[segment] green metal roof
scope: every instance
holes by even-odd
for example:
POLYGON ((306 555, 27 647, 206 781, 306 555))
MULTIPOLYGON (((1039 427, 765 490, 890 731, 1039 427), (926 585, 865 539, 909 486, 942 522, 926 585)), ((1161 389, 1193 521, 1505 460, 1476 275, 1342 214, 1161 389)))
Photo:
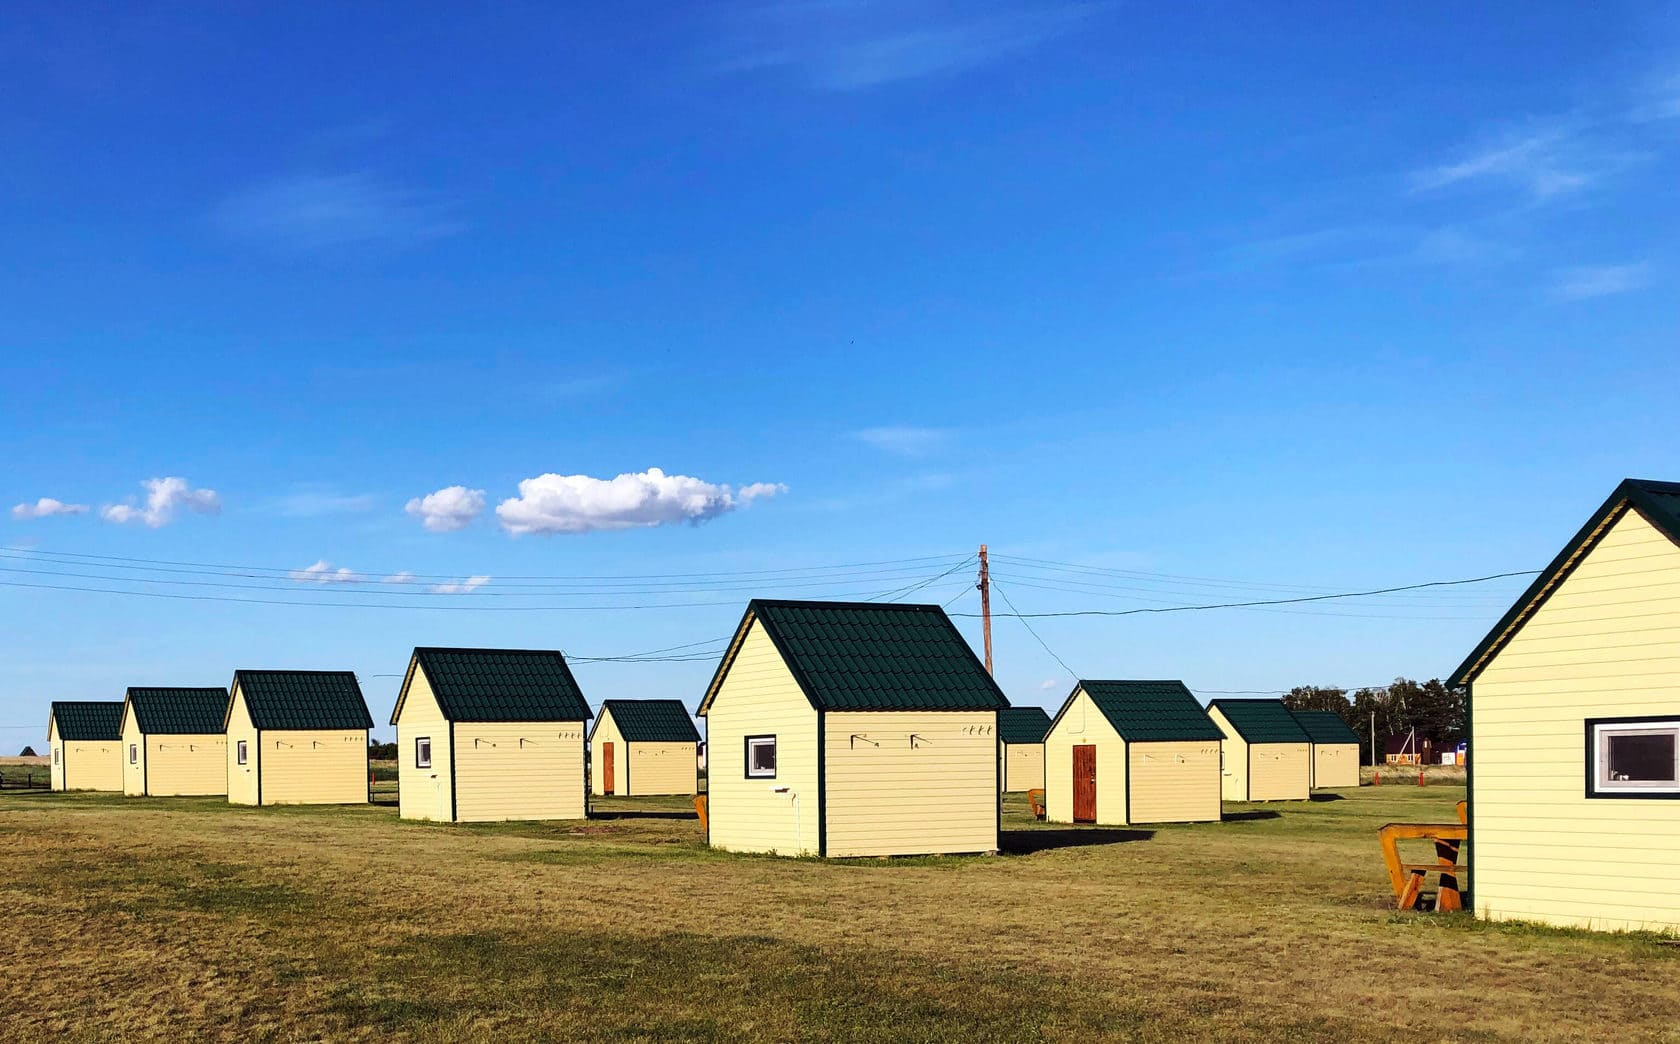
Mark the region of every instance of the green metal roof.
POLYGON ((141 732, 147 734, 216 734, 223 733, 229 699, 228 689, 223 688, 170 688, 130 687, 127 691, 127 699, 141 732))
MULTIPOLYGON (((409 675, 416 663, 424 670, 445 720, 467 722, 585 721, 593 716, 561 652, 555 650, 469 649, 421 647, 414 649, 409 675)), ((405 678, 404 694, 410 680, 405 678)))
POLYGON ((370 730, 373 724, 354 673, 349 671, 237 670, 233 681, 242 695, 254 726, 260 730, 370 730))
POLYGON ((1050 716, 1043 708, 1027 706, 1003 708, 998 715, 998 727, 1001 740, 1009 744, 1034 744, 1043 742, 1051 724, 1050 716))
POLYGON ((1603 535, 1625 509, 1634 509, 1675 544, 1680 545, 1680 483, 1630 479, 1623 480, 1556 557, 1539 575, 1447 680, 1447 684, 1456 687, 1469 684, 1525 620, 1535 612, 1555 588, 1603 535))
POLYGON ((601 714, 596 723, 609 714, 625 742, 699 742, 700 736, 683 702, 675 699, 629 700, 610 699, 603 702, 601 714))
POLYGON ((708 689, 708 699, 715 694, 727 672, 741 636, 755 619, 761 623, 813 706, 822 711, 942 711, 995 710, 1009 707, 1008 701, 941 608, 935 605, 757 600, 749 604, 730 655, 725 658, 708 689))
POLYGON ((1306 732, 1280 699, 1216 699, 1208 707, 1219 709, 1244 741, 1250 743, 1289 743, 1310 742, 1306 732))
POLYGON ((123 701, 54 701, 51 705, 50 716, 55 723, 58 737, 67 741, 103 741, 120 739, 120 730, 123 701))
POLYGON ((1064 713, 1081 688, 1121 737, 1129 742, 1168 742, 1222 740, 1224 735, 1185 684, 1178 680, 1080 680, 1062 709, 1064 713))
POLYGON ((1300 710, 1291 712, 1313 744, 1357 744, 1360 740, 1358 735, 1336 712, 1325 710, 1300 710))

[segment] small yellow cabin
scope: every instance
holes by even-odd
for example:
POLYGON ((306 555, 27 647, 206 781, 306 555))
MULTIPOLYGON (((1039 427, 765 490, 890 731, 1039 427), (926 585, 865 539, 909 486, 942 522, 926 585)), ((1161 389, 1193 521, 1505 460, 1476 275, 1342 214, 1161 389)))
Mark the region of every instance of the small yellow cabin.
POLYGON ((227 789, 226 737, 222 731, 230 696, 225 688, 156 688, 132 687, 127 690, 122 710, 123 792, 131 796, 185 796, 226 795, 227 789))
POLYGON ((584 773, 585 730, 591 713, 562 653, 557 650, 469 649, 423 647, 414 649, 391 719, 398 736, 400 817, 447 822, 582 819, 587 815, 584 773))
POLYGON ((1019 792, 1043 788, 1045 784, 1045 764, 1044 741, 1050 725, 1050 715, 1041 707, 1009 707, 999 712, 999 730, 1001 742, 1000 769, 1002 791, 1019 792))
POLYGON ((698 754, 699 734, 685 706, 680 700, 659 699, 651 700, 604 700, 590 735, 590 793, 601 796, 695 795, 698 791, 698 754))
POLYGON ((1221 818, 1220 754, 1223 735, 1182 681, 1169 680, 1079 680, 1054 719, 1045 738, 1046 818, 1050 821, 1115 825, 1174 822, 1218 822, 1221 818))
POLYGON ((369 794, 368 735, 372 721, 354 673, 346 671, 238 670, 233 678, 225 719, 228 802, 247 805, 367 803, 369 794))
POLYGON ((1467 688, 1469 743, 1469 907, 1485 918, 1605 930, 1680 932, 1680 484, 1629 479, 1619 485, 1452 675, 1449 683, 1467 688))
POLYGON ((732 851, 841 857, 993 852, 999 847, 999 711, 1009 703, 939 606, 925 605, 754 600, 750 603, 698 710, 708 726, 708 844, 732 851))
POLYGON ((1223 798, 1228 801, 1310 800, 1312 763, 1311 744, 1306 733, 1281 700, 1249 699, 1221 699, 1210 702, 1207 714, 1225 735, 1222 772, 1223 798))
POLYGON ((1307 735, 1311 746, 1309 769, 1309 786, 1313 789, 1357 788, 1360 784, 1359 773, 1359 737, 1340 715, 1328 710, 1296 710, 1291 712, 1307 735))
POLYGON ((123 703, 119 701, 54 701, 50 708, 48 733, 51 761, 50 781, 53 791, 82 790, 121 792, 123 788, 121 721, 123 703))

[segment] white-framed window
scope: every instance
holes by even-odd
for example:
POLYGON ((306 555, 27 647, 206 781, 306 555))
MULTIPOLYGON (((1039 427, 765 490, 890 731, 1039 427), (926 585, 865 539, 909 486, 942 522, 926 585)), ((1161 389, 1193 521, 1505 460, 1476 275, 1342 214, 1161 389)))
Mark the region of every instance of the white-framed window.
POLYGON ((60 748, 54 746, 53 751, 53 762, 55 765, 60 763, 60 748))
POLYGON ((246 765, 248 762, 248 741, 242 739, 237 741, 236 748, 237 765, 246 765))
POLYGON ((1617 719, 1593 719, 1586 722, 1587 758, 1587 796, 1601 798, 1680 798, 1680 718, 1654 717, 1634 717, 1617 719))
POLYGON ((129 744, 129 761, 131 765, 137 764, 137 744, 129 744))
POLYGON ((417 768, 432 768, 432 740, 428 737, 418 737, 415 741, 415 760, 417 768))
POLYGON ((750 778, 774 779, 777 773, 777 743, 775 735, 759 735, 745 737, 745 777, 750 778))

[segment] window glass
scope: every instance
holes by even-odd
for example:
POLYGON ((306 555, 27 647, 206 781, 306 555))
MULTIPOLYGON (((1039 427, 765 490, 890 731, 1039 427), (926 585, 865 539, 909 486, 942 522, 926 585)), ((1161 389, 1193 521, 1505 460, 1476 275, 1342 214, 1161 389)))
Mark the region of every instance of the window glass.
POLYGON ((416 738, 415 755, 417 768, 428 768, 432 765, 431 742, 429 737, 416 738))
POLYGON ((247 764, 248 750, 247 741, 243 740, 238 740, 236 749, 237 759, 237 764, 242 765, 247 764))
POLYGON ((1620 722, 1599 722, 1593 724, 1593 791, 1600 795, 1647 795, 1680 796, 1680 721, 1620 722))
POLYGON ((131 764, 137 764, 137 744, 130 744, 129 749, 129 760, 131 764))
POLYGON ((772 736, 747 737, 747 756, 746 775, 750 778, 775 778, 777 769, 776 737, 772 736))

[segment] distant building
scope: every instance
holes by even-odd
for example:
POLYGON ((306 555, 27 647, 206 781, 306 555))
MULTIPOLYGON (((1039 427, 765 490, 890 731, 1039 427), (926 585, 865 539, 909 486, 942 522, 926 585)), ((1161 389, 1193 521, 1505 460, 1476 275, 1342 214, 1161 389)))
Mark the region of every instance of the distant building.
POLYGON ((401 818, 451 822, 582 819, 587 815, 584 773, 585 731, 591 712, 560 650, 472 649, 421 647, 414 649, 390 720, 398 735, 399 811, 401 818))
POLYGON ((1405 733, 1398 733, 1387 738, 1384 742, 1384 760, 1388 765, 1425 765, 1433 762, 1433 742, 1427 739, 1419 737, 1413 729, 1405 733))
POLYGON ((248 805, 367 803, 369 790, 368 737, 372 721, 354 673, 347 671, 241 670, 234 675, 225 723, 229 803, 248 805))
POLYGON ((1208 715, 1225 734, 1222 776, 1224 800, 1232 801, 1308 800, 1311 787, 1311 744, 1307 733, 1279 699, 1218 699, 1209 704, 1208 715))
POLYGON ((1050 821, 1118 825, 1221 820, 1221 751, 1223 734, 1183 682, 1175 680, 1080 680, 1057 713, 1045 740, 1046 816, 1050 821))
POLYGON ((1311 754, 1309 784, 1313 789, 1359 787, 1359 737, 1336 712, 1325 710, 1297 710, 1292 713, 1311 741, 1311 754))
POLYGON ((1044 741, 1050 725, 1050 717, 1044 709, 1037 707, 1010 707, 999 711, 998 726, 1001 740, 1000 771, 1003 791, 1018 792, 1045 787, 1044 741))
POLYGON ((178 688, 129 687, 122 705, 123 793, 132 796, 211 796, 227 794, 228 767, 224 726, 229 700, 227 688, 178 688))
POLYGON ((699 734, 685 704, 674 699, 604 701, 590 735, 590 785, 592 794, 629 796, 690 795, 698 794, 699 734))
POLYGON ((85 790, 122 792, 123 776, 121 745, 121 718, 123 705, 122 701, 54 701, 50 707, 48 737, 51 754, 51 785, 53 790, 85 790))

